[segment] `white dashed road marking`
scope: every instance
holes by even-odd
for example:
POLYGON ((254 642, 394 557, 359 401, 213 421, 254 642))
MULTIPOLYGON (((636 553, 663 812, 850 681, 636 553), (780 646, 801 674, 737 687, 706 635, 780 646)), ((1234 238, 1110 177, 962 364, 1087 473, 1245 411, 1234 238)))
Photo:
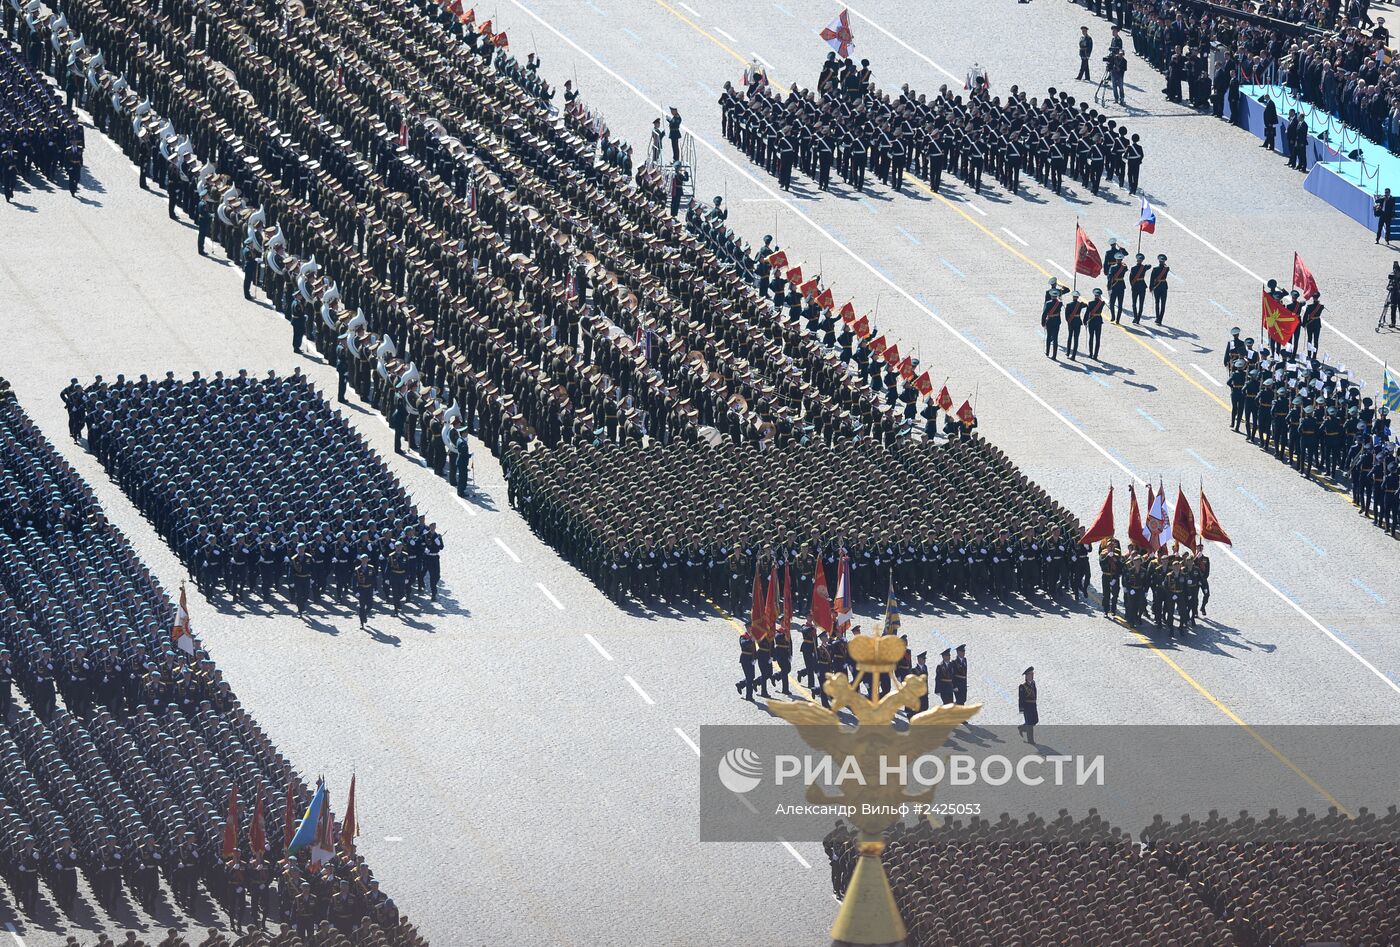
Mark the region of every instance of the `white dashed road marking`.
POLYGON ((697 757, 701 755, 701 751, 697 744, 679 727, 675 727, 674 730, 687 745, 693 750, 697 757))
POLYGON ((560 611, 566 611, 565 607, 553 593, 546 587, 542 583, 536 582, 535 585, 546 598, 560 611))
POLYGON ((1218 380, 1208 372, 1195 363, 1191 363, 1191 367, 1210 382, 1218 387, 1224 387, 1224 384, 1218 380))
POLYGON ((589 633, 585 633, 584 636, 590 643, 600 654, 603 658, 610 662, 615 660, 602 645, 589 633))
POLYGON ((636 681, 629 675, 624 675, 624 678, 645 702, 648 706, 654 706, 655 702, 636 681))
POLYGON ((1009 236, 1023 246, 1028 246, 1027 242, 1008 228, 1004 227, 1000 228, 1009 236))
POLYGON ((810 869, 811 865, 796 849, 792 844, 785 840, 781 840, 781 843, 794 858, 806 869, 810 869))
POLYGON ((493 537, 494 542, 517 564, 522 562, 521 558, 499 537, 493 537))

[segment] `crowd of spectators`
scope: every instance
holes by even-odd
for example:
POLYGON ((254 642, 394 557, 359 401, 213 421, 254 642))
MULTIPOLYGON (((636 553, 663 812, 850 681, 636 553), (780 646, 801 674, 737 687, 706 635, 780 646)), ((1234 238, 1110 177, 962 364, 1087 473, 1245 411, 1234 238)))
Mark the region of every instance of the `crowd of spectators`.
MULTIPOLYGON (((95 941, 88 942, 93 947, 426 947, 426 941, 407 922, 385 928, 369 920, 346 935, 323 921, 309 936, 303 937, 289 925, 283 924, 276 933, 255 929, 233 934, 215 929, 207 929, 201 937, 197 929, 183 931, 170 929, 157 941, 152 934, 143 938, 134 931, 127 931, 123 938, 116 940, 105 934, 99 934, 95 941)), ((76 936, 69 935, 64 947, 89 947, 76 936)))
POLYGON ((69 915, 78 909, 81 876, 101 908, 109 914, 138 906, 187 914, 210 896, 239 917, 238 906, 251 901, 250 921, 286 921, 309 936, 323 919, 345 935, 370 917, 388 931, 404 922, 361 858, 348 843, 317 867, 306 853, 284 853, 288 816, 303 812, 311 797, 307 787, 234 695, 219 670, 200 647, 188 652, 172 641, 175 606, 123 535, 107 521, 88 484, 62 458, 0 383, 0 751, 0 874, 24 917, 33 915, 42 897, 69 915), (235 789, 244 806, 237 846, 247 862, 233 875, 222 857, 228 801, 235 789), (254 847, 251 817, 257 799, 263 802, 265 845, 260 856, 254 847))
MULTIPOLYGON (((1136 840, 1092 811, 1078 820, 1063 810, 1051 821, 1032 815, 1021 821, 1003 813, 996 822, 980 818, 897 826, 887 833, 883 861, 913 947, 980 947, 1007 944, 1053 947, 1125 944, 1219 947, 1300 947, 1312 943, 1340 943, 1355 947, 1383 947, 1400 935, 1400 901, 1395 892, 1400 870, 1400 814, 1394 805, 1381 817, 1361 807, 1352 818, 1333 808, 1321 816, 1302 809, 1291 819, 1273 810, 1261 820, 1242 812, 1232 821, 1212 811, 1204 821, 1185 816, 1173 825, 1158 815, 1136 840)), ((836 895, 843 895, 856 863, 855 830, 840 822, 825 840, 836 895)))
POLYGON ((1115 0, 1103 4, 1093 0, 1087 5, 1114 21, 1131 27, 1136 51, 1167 77, 1166 96, 1204 109, 1212 106, 1214 96, 1232 96, 1240 84, 1282 84, 1298 98, 1373 140, 1400 154, 1400 65, 1390 48, 1391 33, 1382 16, 1371 17, 1369 0, 1228 0, 1210 4, 1173 0, 1115 0), (1220 7, 1234 9, 1240 16, 1222 13, 1220 7))
POLYGON ((118 378, 110 384, 99 378, 84 389, 74 383, 64 394, 71 417, 87 425, 87 446, 180 556, 208 595, 223 591, 237 599, 256 591, 264 598, 289 593, 299 608, 333 591, 342 600, 354 594, 356 564, 368 562, 396 607, 408 591, 436 585, 441 544, 398 481, 364 439, 302 374, 257 378, 241 370, 236 375, 178 381, 169 372, 163 380, 118 378))

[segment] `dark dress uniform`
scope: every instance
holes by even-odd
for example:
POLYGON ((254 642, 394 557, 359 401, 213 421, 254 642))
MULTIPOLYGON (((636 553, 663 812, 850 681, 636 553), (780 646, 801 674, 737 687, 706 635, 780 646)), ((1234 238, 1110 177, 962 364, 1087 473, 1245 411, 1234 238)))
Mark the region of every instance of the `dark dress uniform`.
MULTIPOLYGON (((1034 743, 1034 728, 1039 722, 1037 699, 1038 693, 1036 683, 1032 680, 1026 680, 1018 686, 1018 709, 1023 717, 1023 724, 1017 728, 1026 738, 1028 743, 1034 743)), ((1028 668, 1026 674, 1030 674, 1034 668, 1028 668)))

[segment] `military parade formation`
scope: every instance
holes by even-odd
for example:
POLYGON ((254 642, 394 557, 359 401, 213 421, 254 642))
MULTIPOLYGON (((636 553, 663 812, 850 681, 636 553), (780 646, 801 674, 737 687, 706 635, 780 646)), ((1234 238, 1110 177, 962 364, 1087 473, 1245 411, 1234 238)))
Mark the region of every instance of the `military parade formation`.
POLYGON ((170 372, 162 380, 96 380, 84 388, 75 379, 63 393, 74 439, 86 425, 86 445, 183 559, 205 594, 234 598, 288 596, 300 614, 327 598, 355 602, 363 627, 379 595, 398 613, 409 597, 426 592, 436 601, 443 541, 433 524, 426 522, 379 458, 303 375, 254 377, 241 370, 235 375, 177 381, 170 372))
MULTIPOLYGON (((726 701, 831 700, 848 683, 877 699, 911 676, 928 682, 923 700, 894 716, 903 726, 930 708, 967 706, 993 677, 1022 738, 1037 751, 1042 693, 1035 669, 970 669, 969 645, 910 645, 900 602, 949 618, 1101 615, 1157 651, 1207 642, 1212 542, 1231 545, 1201 490, 1198 518, 1180 489, 1170 523, 1160 479, 1141 517, 1135 485, 1126 544, 1113 533, 1113 490, 1088 528, 1035 480, 1076 463, 1073 439, 1021 465, 986 438, 965 353, 895 337, 866 299, 846 295, 778 229, 740 233, 723 196, 695 197, 694 145, 678 108, 667 105, 635 152, 580 95, 577 75, 555 88, 534 51, 521 61, 501 25, 454 0, 259 0, 231 5, 159 0, 0 0, 0 166, 7 202, 24 179, 81 184, 85 120, 132 161, 133 186, 163 192, 166 216, 189 221, 192 254, 227 258, 247 300, 262 300, 286 327, 277 344, 325 361, 324 393, 299 370, 77 379, 60 391, 69 431, 170 547, 205 602, 230 613, 356 614, 363 630, 383 611, 441 614, 442 561, 446 540, 425 510, 446 497, 473 515, 495 481, 478 478, 477 451, 501 472, 510 513, 589 581, 601 606, 647 620, 716 615, 738 631, 739 680, 717 673, 726 701), (339 406, 353 399, 387 421, 395 455, 415 455, 444 490, 414 498, 339 406), (860 679, 851 643, 862 635, 899 636, 907 648, 889 674, 860 679)), ((254 719, 193 633, 184 583, 176 601, 104 512, 91 487, 0 384, 0 875, 25 920, 48 909, 76 918, 88 893, 110 918, 129 907, 189 922, 215 902, 240 940, 209 936, 208 947, 427 947, 356 851, 355 781, 335 814, 323 779, 310 786, 254 719)), ((1078 38, 1079 83, 1104 78, 1097 92, 995 90, 987 69, 974 62, 961 88, 882 87, 869 60, 855 57, 847 10, 820 34, 832 48, 812 88, 780 86, 756 60, 718 96, 721 133, 732 148, 802 200, 880 188, 929 194, 1039 191, 1138 207, 1140 236, 1157 224, 1139 180, 1146 147, 1124 122, 1126 39, 1167 77, 1167 97, 1223 113, 1280 39, 1258 23, 1237 30, 1163 0, 1075 0, 1115 21, 1101 67, 1087 26, 1078 38)), ((1360 872, 1393 870, 1394 809, 1389 820, 1207 823, 1153 824, 1140 844, 1097 817, 931 823, 890 832, 885 863, 912 945, 1295 944, 1322 932, 1358 945, 1394 924, 1380 897, 1340 893, 1354 920, 1316 906, 1318 890, 1338 894, 1325 843, 1345 843, 1360 872), (1058 907, 1027 934, 1025 909, 1049 899, 1058 907)), ((1400 527, 1400 450, 1390 424, 1400 388, 1387 369, 1378 398, 1320 352, 1325 306, 1310 273, 1295 259, 1294 291, 1265 285, 1258 341, 1235 328, 1222 353, 1234 432, 1340 494, 1392 537, 1400 527)), ((1050 365, 1029 352, 1036 371, 1103 370, 1103 332, 1164 337, 1178 275, 1166 255, 1112 236, 1102 254, 1076 219, 1073 275, 1031 288, 1050 365)), ((866 850, 841 824, 825 843, 839 899, 866 850)), ((1258 10, 1299 22, 1317 20, 1322 0, 1258 10)), ((1006 370, 986 361, 1059 416, 1016 368, 1006 370)), ((1330 39, 1326 54, 1372 74, 1330 39)), ((1022 419, 988 416, 1004 438, 1022 419)), ((195 940, 172 929, 161 947, 195 940)))
POLYGON ((1096 196, 1105 182, 1115 179, 1132 194, 1137 193, 1144 152, 1140 137, 1087 102, 1052 87, 1039 99, 1011 85, 1004 101, 991 93, 984 70, 969 75, 966 98, 944 84, 932 98, 904 84, 895 98, 874 86, 870 61, 837 56, 830 52, 813 91, 794 88, 782 95, 760 73, 741 91, 728 82, 719 100, 724 136, 789 190, 794 170, 799 170, 823 191, 829 190, 832 170, 854 191, 865 191, 867 168, 884 186, 901 191, 906 172, 938 192, 945 169, 980 194, 985 173, 1012 194, 1019 193, 1022 170, 1059 195, 1066 175, 1096 196))
MULTIPOLYGON (((53 56, 53 51, 35 38, 40 34, 30 32, 24 52, 0 40, 0 186, 7 203, 13 201, 17 180, 30 172, 55 181, 64 180, 70 192, 76 194, 83 165, 84 130, 71 108, 64 104, 43 77, 44 62, 53 56)), ((16 5, 6 4, 3 8, 7 37, 15 32, 16 5)), ((71 101, 73 88, 81 88, 83 79, 81 74, 69 77, 65 84, 71 101)))
POLYGON ((222 673, 193 638, 183 590, 177 607, 120 531, 111 525, 86 484, 0 384, 0 617, 0 872, 25 915, 35 915, 42 882, 61 911, 76 910, 80 874, 103 909, 119 911, 129 900, 152 912, 168 894, 179 912, 195 911, 201 886, 225 908, 234 927, 285 923, 306 944, 323 922, 342 935, 372 926, 395 947, 418 947, 422 943, 354 850, 353 813, 348 810, 333 850, 315 857, 293 837, 313 795, 236 697, 222 673))

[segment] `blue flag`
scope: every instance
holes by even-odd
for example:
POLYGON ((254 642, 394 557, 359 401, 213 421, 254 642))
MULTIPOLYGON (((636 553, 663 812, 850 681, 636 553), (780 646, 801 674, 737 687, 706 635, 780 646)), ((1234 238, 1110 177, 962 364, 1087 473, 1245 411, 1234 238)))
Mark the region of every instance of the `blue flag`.
POLYGON ((324 805, 326 791, 323 779, 318 779, 317 788, 309 805, 298 824, 294 835, 287 849, 287 853, 293 853, 302 848, 310 846, 315 840, 321 810, 324 805))
POLYGON ((1393 375, 1386 369, 1384 373, 1382 388, 1382 403, 1388 410, 1393 412, 1400 411, 1400 386, 1393 375))

